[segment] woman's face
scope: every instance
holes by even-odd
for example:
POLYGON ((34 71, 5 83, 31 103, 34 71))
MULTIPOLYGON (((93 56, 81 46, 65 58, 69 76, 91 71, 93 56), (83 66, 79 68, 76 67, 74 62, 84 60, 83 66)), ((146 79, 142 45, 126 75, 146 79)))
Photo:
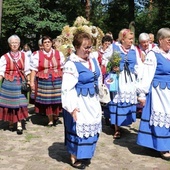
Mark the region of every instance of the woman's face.
POLYGON ((49 40, 51 39, 46 39, 45 41, 44 39, 42 46, 43 44, 43 49, 47 52, 49 52, 51 50, 52 46, 52 41, 49 40))
POLYGON ((123 38, 122 42, 122 46, 126 49, 130 49, 133 43, 134 37, 134 35, 129 33, 123 38))
POLYGON ((168 38, 164 38, 160 40, 159 41, 160 47, 163 51, 168 52, 169 52, 170 48, 170 37, 168 38))
POLYGON ((102 48, 104 52, 111 44, 111 42, 107 41, 106 41, 102 44, 102 48))
POLYGON ((12 52, 17 52, 19 50, 20 44, 19 40, 16 38, 12 38, 10 41, 9 45, 12 52))
POLYGON ((85 59, 85 61, 88 57, 91 51, 92 47, 92 45, 91 40, 87 39, 83 39, 82 44, 79 49, 76 49, 76 54, 83 59, 85 59))
POLYGON ((149 47, 149 40, 142 40, 140 43, 141 46, 143 50, 147 50, 149 47))

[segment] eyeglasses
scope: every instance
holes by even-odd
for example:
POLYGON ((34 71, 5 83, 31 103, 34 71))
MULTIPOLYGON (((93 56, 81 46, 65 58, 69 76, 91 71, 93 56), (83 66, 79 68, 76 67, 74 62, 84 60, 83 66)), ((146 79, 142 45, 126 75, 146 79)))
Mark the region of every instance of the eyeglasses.
POLYGON ((170 38, 165 38, 166 42, 170 43, 170 38))
POLYGON ((10 45, 18 45, 20 43, 18 42, 10 42, 10 45))

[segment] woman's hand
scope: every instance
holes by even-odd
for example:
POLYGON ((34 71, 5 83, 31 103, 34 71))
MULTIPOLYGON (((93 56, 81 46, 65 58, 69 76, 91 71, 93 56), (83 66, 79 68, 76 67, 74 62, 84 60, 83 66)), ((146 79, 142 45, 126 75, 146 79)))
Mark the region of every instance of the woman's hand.
POLYGON ((144 99, 138 98, 138 100, 141 106, 144 107, 146 102, 146 99, 144 99))
POLYGON ((0 76, 0 81, 3 80, 3 76, 0 76))
POLYGON ((118 66, 114 66, 113 69, 113 71, 118 72, 119 71, 119 67, 118 66))
POLYGON ((73 111, 72 113, 71 111, 72 118, 73 116, 74 121, 77 121, 77 112, 80 112, 79 108, 75 108, 73 111))

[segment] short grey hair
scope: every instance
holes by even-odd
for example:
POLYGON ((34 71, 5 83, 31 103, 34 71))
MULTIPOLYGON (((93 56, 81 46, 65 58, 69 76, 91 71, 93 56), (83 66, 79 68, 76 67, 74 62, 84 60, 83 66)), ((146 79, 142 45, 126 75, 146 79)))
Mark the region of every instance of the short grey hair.
POLYGON ((20 43, 21 40, 20 39, 18 35, 12 35, 8 38, 8 42, 10 45, 11 39, 18 39, 19 43, 20 43))
POLYGON ((148 33, 141 33, 139 36, 139 42, 148 40, 148 42, 150 38, 148 33))
POLYGON ((169 38, 170 38, 170 28, 162 28, 158 30, 157 35, 157 37, 156 35, 158 42, 160 39, 169 38))
POLYGON ((42 45, 42 39, 43 38, 39 39, 38 44, 38 45, 42 45))

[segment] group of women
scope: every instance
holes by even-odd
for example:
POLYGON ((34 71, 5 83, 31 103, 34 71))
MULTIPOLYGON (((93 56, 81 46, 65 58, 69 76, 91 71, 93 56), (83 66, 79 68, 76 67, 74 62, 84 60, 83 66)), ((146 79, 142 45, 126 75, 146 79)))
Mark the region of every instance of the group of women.
MULTIPOLYGON (((26 56, 19 49, 20 43, 20 39, 17 35, 13 35, 7 39, 11 50, 0 58, 0 78, 2 82, 0 93, 0 120, 8 121, 11 129, 13 124, 17 123, 17 133, 22 135, 22 127, 21 122, 28 117, 28 103, 25 95, 21 93, 21 88, 22 78, 15 64, 17 64, 20 70, 24 72, 27 77, 34 95, 35 107, 35 112, 46 113, 49 119, 48 126, 53 126, 62 108, 63 108, 63 113, 65 133, 65 144, 70 155, 71 164, 74 168, 81 169, 85 169, 90 163, 95 151, 96 146, 101 130, 102 109, 101 108, 99 94, 99 85, 102 84, 102 74, 98 60, 91 52, 93 43, 91 36, 87 33, 79 31, 74 35, 73 42, 75 52, 70 55, 66 62, 62 53, 52 48, 52 39, 48 36, 42 37, 42 43, 43 49, 33 53, 29 63, 26 56)), ((109 111, 111 124, 115 124, 115 129, 114 140, 121 137, 120 126, 126 126, 131 124, 136 121, 136 106, 139 101, 144 108, 139 129, 137 143, 144 146, 160 151, 162 158, 170 160, 170 121, 169 102, 168 98, 170 93, 169 87, 170 82, 169 78, 170 70, 169 66, 170 62, 170 28, 161 28, 157 34, 158 44, 147 54, 143 64, 140 58, 136 54, 136 48, 133 44, 134 40, 134 34, 128 29, 122 29, 119 34, 120 42, 113 46, 113 51, 119 52, 121 58, 119 66, 119 87, 117 92, 112 96, 112 100, 108 103, 108 107, 107 111, 109 111)))
MULTIPOLYGON (((112 100, 107 104, 106 109, 104 115, 107 115, 109 111, 111 125, 112 124, 115 125, 115 132, 113 136, 114 139, 118 139, 121 137, 121 133, 120 126, 126 126, 131 124, 136 121, 136 108, 138 101, 143 108, 137 139, 137 144, 143 146, 148 147, 160 152, 161 157, 166 160, 170 160, 170 115, 169 106, 170 108, 169 95, 170 91, 169 84, 169 75, 170 67, 169 69, 170 59, 170 28, 161 28, 157 33, 157 38, 158 44, 153 46, 153 47, 144 57, 146 58, 140 58, 139 51, 133 44, 134 37, 133 33, 128 29, 121 29, 119 36, 119 43, 115 45, 113 51, 118 51, 121 58, 119 66, 119 79, 118 77, 119 86, 118 90, 112 94, 112 100)), ((141 43, 143 39, 147 35, 143 33, 139 36, 141 43)), ((149 42, 149 35, 147 40, 149 42)))
POLYGON ((59 113, 61 110, 61 92, 62 66, 65 59, 62 53, 52 48, 52 39, 48 36, 44 36, 41 41, 42 41, 43 50, 36 51, 29 58, 24 52, 20 51, 20 39, 17 35, 13 35, 8 38, 8 42, 10 49, 10 51, 2 56, 0 60, 0 79, 2 82, 0 93, 0 120, 9 122, 9 130, 14 131, 16 130, 18 135, 23 133, 23 124, 24 120, 28 117, 28 102, 26 94, 22 94, 21 89, 21 85, 23 80, 24 74, 27 78, 27 80, 30 85, 33 92, 34 92, 35 112, 40 113, 46 113, 49 119, 48 125, 50 126, 54 125, 58 118, 59 113))

